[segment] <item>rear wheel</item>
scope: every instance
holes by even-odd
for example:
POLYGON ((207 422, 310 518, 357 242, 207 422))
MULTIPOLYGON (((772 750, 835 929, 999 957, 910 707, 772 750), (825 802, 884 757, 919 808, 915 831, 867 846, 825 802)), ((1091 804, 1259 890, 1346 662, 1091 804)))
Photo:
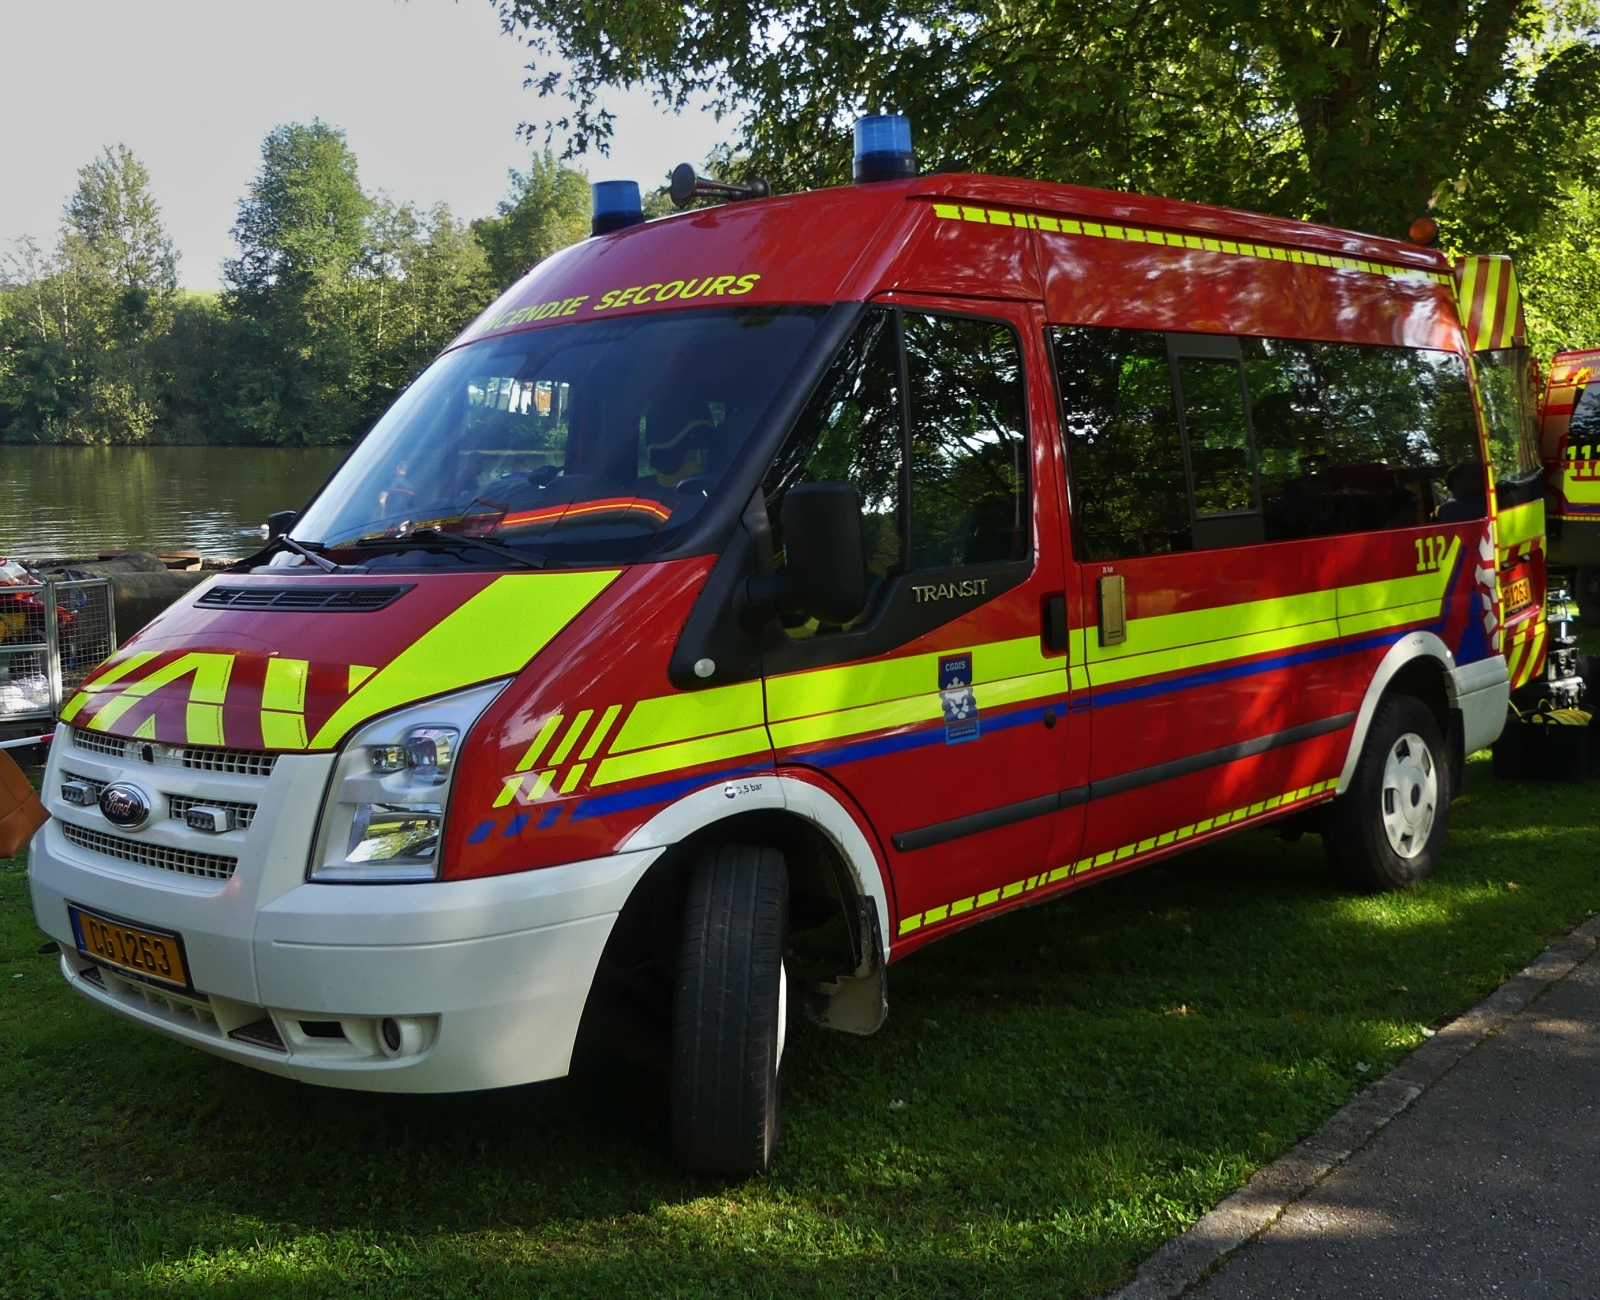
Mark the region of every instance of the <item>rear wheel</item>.
POLYGON ((787 1020, 787 981, 783 961, 787 939, 788 884, 784 859, 777 850, 756 845, 710 845, 691 866, 684 901, 681 944, 675 984, 670 1092, 674 1151, 679 1164, 691 1171, 741 1176, 763 1173, 771 1163, 779 1135, 779 1073, 787 1020))
POLYGON ((1350 785, 1328 808, 1324 831, 1324 847, 1335 870, 1351 885, 1368 893, 1401 890, 1432 874, 1446 834, 1450 797, 1446 750, 1434 713, 1413 696, 1397 695, 1381 702, 1373 718, 1350 785))

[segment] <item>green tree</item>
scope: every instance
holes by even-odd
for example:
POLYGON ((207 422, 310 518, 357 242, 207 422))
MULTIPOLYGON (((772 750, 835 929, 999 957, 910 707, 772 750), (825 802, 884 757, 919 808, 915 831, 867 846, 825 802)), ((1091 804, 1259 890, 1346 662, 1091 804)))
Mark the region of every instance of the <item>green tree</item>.
POLYGON ((1588 165, 1525 134, 1530 123, 1547 131, 1557 120, 1591 123, 1600 104, 1600 73, 1588 0, 892 0, 765 0, 730 6, 661 5, 639 0, 598 7, 561 0, 498 0, 503 22, 528 33, 537 88, 569 100, 571 109, 550 123, 575 152, 606 143, 612 126, 598 99, 606 87, 645 85, 670 109, 708 95, 719 112, 742 114, 736 145, 743 168, 791 189, 848 179, 847 125, 858 112, 891 104, 913 117, 924 167, 999 172, 1225 203, 1398 235, 1432 205, 1471 204, 1480 180, 1522 200, 1499 211, 1523 230, 1535 229, 1554 203, 1551 173, 1588 165))
POLYGON ((281 126, 265 137, 261 169, 241 204, 233 233, 241 253, 224 264, 224 309, 230 318, 231 385, 235 395, 225 408, 228 435, 236 441, 301 444, 338 443, 352 438, 367 411, 366 372, 354 329, 359 297, 357 281, 368 253, 368 223, 375 206, 360 186, 356 159, 340 130, 319 121, 281 126))
POLYGON ((22 241, 6 266, 7 305, 0 331, 0 412, 6 413, 6 437, 91 442, 144 441, 155 433, 162 414, 162 378, 152 352, 170 324, 177 287, 177 257, 150 192, 148 171, 126 147, 118 144, 80 170, 77 188, 67 203, 56 248, 48 256, 30 241, 22 241))
POLYGON ((565 166, 548 150, 533 155, 527 172, 510 171, 511 191, 499 204, 497 216, 472 222, 472 232, 486 253, 489 280, 497 290, 503 290, 546 257, 588 235, 591 209, 587 178, 580 172, 565 166))
POLYGON ((375 406, 386 405, 494 296, 485 252, 466 222, 458 221, 443 203, 422 214, 409 204, 395 205, 386 201, 377 202, 370 228, 362 330, 372 369, 371 400, 375 406))

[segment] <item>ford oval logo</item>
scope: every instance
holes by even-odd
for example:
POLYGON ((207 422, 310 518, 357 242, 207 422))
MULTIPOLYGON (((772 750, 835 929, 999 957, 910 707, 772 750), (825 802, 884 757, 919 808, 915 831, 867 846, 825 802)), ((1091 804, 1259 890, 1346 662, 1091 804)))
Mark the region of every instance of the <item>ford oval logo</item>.
POLYGON ((147 822, 151 813, 151 804, 147 795, 136 786, 125 782, 118 782, 105 786, 99 797, 99 808, 106 819, 114 825, 123 829, 136 829, 147 822))

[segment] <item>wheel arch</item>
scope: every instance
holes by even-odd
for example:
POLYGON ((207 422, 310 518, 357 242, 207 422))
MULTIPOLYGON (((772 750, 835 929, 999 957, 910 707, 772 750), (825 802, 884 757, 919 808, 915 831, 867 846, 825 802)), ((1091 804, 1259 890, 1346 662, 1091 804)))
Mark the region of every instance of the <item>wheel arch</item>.
POLYGON ((1351 781, 1375 713, 1385 695, 1404 692, 1421 700, 1435 715, 1447 744, 1454 746, 1458 729, 1451 717, 1459 709, 1455 657, 1447 645, 1434 632, 1420 631, 1406 634, 1388 650, 1371 677, 1357 714, 1339 781, 1339 790, 1345 790, 1351 781))

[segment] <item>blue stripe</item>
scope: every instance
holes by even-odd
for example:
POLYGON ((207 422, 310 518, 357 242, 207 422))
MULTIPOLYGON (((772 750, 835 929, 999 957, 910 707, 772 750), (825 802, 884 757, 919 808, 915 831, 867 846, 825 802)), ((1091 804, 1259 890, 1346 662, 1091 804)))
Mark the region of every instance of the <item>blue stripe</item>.
POLYGON ((1391 631, 1353 641, 1330 642, 1310 650, 1292 652, 1114 690, 1093 691, 1092 708, 1108 707, 1169 693, 1173 693, 1341 656, 1362 653, 1372 649, 1385 648, 1416 631, 1443 632, 1444 623, 1442 619, 1432 623, 1391 631))
POLYGON ((757 772, 771 772, 772 766, 769 762, 697 775, 619 792, 612 795, 586 799, 574 809, 571 819, 574 822, 658 803, 671 801, 702 787, 732 778, 757 772))

